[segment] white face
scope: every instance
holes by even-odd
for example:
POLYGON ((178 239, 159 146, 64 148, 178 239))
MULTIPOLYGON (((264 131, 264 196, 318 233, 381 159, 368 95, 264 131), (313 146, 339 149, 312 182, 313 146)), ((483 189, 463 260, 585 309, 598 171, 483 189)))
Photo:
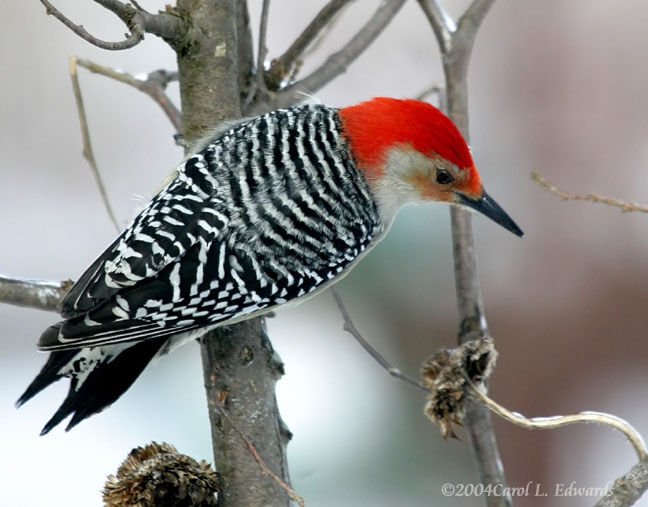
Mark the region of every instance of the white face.
POLYGON ((457 203, 457 196, 456 191, 461 189, 465 181, 465 171, 460 170, 457 166, 440 157, 429 157, 408 146, 394 147, 388 152, 383 174, 378 179, 369 182, 377 197, 381 210, 385 215, 393 217, 398 209, 405 204, 429 202, 433 201, 457 203))

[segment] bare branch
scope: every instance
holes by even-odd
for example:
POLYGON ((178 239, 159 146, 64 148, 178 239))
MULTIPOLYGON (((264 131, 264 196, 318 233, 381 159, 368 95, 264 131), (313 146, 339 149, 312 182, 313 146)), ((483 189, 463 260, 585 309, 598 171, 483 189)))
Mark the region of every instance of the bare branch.
POLYGON ((612 487, 595 505, 595 507, 624 507, 634 505, 645 492, 648 488, 648 459, 644 459, 637 463, 622 477, 615 480, 612 487))
POLYGON ((303 31, 283 54, 271 62, 270 68, 266 74, 266 79, 269 84, 271 89, 279 89, 281 82, 289 76, 293 74, 293 69, 298 70, 300 60, 305 53, 333 22, 342 9, 350 4, 351 0, 331 0, 326 4, 303 31))
POLYGON ((299 92, 315 93, 336 77, 346 71, 347 66, 358 57, 382 32, 404 4, 406 0, 383 0, 380 5, 370 19, 342 49, 329 56, 325 63, 312 73, 301 80, 279 91, 274 99, 261 106, 254 107, 252 112, 259 112, 261 107, 271 109, 287 106, 291 103, 299 92))
POLYGON ((119 232, 120 228, 111 205, 100 173, 96 162, 92 148, 87 120, 76 67, 77 61, 75 57, 70 57, 70 73, 81 128, 83 148, 83 154, 89 164, 95 178, 95 181, 107 213, 117 232, 119 232))
MULTIPOLYGON (((458 26, 443 9, 438 0, 419 0, 420 5, 427 16, 439 44, 446 82, 446 112, 468 141, 467 73, 471 54, 478 27, 494 0, 474 0, 461 17, 458 26)), ((477 271, 470 215, 463 210, 453 207, 450 212, 451 218, 455 278, 459 323, 458 341, 460 345, 476 339, 488 336, 488 327, 484 313, 477 271)), ((469 402, 464 421, 480 479, 483 485, 505 485, 503 466, 500 458, 489 412, 484 406, 469 402)), ((512 502, 509 495, 497 496, 488 496, 486 500, 489 507, 510 506, 512 502)))
POLYGON ((531 174, 532 180, 536 182, 547 191, 565 200, 587 201, 601 203, 606 205, 620 208, 622 212, 639 212, 648 213, 648 206, 638 204, 631 202, 627 202, 590 193, 586 194, 576 194, 568 193, 560 189, 549 182, 537 172, 533 171, 531 174))
POLYGON ((143 40, 145 32, 152 33, 170 42, 179 37, 179 33, 182 26, 179 18, 167 12, 152 14, 145 11, 134 2, 132 2, 135 6, 123 3, 116 0, 93 0, 97 3, 114 13, 125 23, 129 30, 125 40, 117 42, 110 42, 99 39, 91 34, 81 25, 75 24, 47 0, 40 0, 46 9, 47 15, 52 15, 79 36, 90 43, 100 48, 108 50, 122 50, 132 48, 143 40))
POLYGON ((418 0, 420 6, 427 17, 433 30, 440 48, 444 52, 449 51, 451 46, 453 33, 457 30, 455 21, 444 9, 438 0, 418 0))
POLYGON ((124 41, 116 42, 109 42, 101 40, 87 32, 83 26, 75 24, 60 11, 53 6, 48 0, 40 0, 45 7, 48 15, 52 15, 73 31, 74 33, 90 43, 102 49, 111 50, 122 50, 132 48, 144 39, 144 29, 140 24, 134 23, 130 28, 131 32, 124 41))
POLYGON ((73 284, 72 280, 58 281, 34 280, 18 278, 13 278, 0 274, 0 302, 17 306, 57 312, 60 303, 65 295, 73 284))
POLYGON ((359 56, 383 31, 404 4, 406 0, 384 0, 369 20, 355 36, 346 44, 344 48, 330 56, 322 66, 299 82, 288 88, 297 87, 304 90, 313 91, 318 90, 345 71, 349 64, 359 56))
POLYGON ((263 3, 261 17, 259 32, 259 39, 257 57, 257 90, 263 94, 267 92, 267 89, 265 81, 265 61, 268 53, 267 42, 267 28, 269 16, 269 12, 270 0, 263 0, 263 3))
POLYGON ((76 58, 75 60, 78 65, 85 68, 90 71, 129 85, 146 94, 154 100, 161 107, 176 130, 179 131, 181 126, 181 113, 165 93, 164 91, 169 83, 178 79, 178 73, 160 69, 149 74, 146 79, 141 79, 119 70, 97 64, 88 60, 76 58))
POLYGON ((417 387, 427 392, 427 390, 419 381, 402 373, 399 369, 395 367, 378 351, 365 339, 355 326, 345 305, 340 295, 334 287, 331 291, 342 314, 344 319, 344 324, 343 329, 351 334, 368 353, 392 376, 417 387))
POLYGON ((473 1, 460 18, 458 24, 460 29, 465 30, 467 25, 470 25, 470 29, 473 33, 476 33, 482 22, 488 13, 495 1, 496 0, 473 0, 473 1))
POLYGON ((579 423, 597 423, 611 427, 623 433, 631 444, 640 460, 646 459, 648 452, 644 440, 634 427, 624 420, 614 415, 599 412, 587 411, 565 416, 560 415, 545 417, 538 417, 528 418, 519 413, 510 411, 493 400, 471 383, 471 392, 493 412, 510 422, 528 429, 553 429, 579 423))

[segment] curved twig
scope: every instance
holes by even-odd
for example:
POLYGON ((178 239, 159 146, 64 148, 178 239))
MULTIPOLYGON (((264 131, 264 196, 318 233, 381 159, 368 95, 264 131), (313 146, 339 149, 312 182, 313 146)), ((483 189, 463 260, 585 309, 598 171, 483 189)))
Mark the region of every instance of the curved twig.
POLYGON ((626 421, 614 415, 592 411, 587 411, 564 416, 560 415, 545 417, 538 417, 528 418, 519 413, 510 411, 497 403, 490 398, 470 382, 471 392, 493 412, 508 421, 528 429, 553 429, 577 423, 596 423, 605 425, 616 429, 624 434, 634 449, 639 459, 643 460, 647 457, 648 451, 641 435, 626 421))
POLYGON ((52 15, 79 36, 88 42, 102 49, 111 50, 122 50, 132 48, 144 39, 144 28, 138 23, 133 23, 130 27, 130 32, 125 40, 117 42, 110 42, 99 39, 88 32, 82 25, 78 25, 74 23, 55 7, 47 0, 40 0, 45 7, 48 15, 52 15))
POLYGON ((565 200, 573 200, 594 202, 620 208, 622 212, 639 212, 648 213, 648 206, 638 204, 631 202, 627 202, 590 193, 586 194, 574 194, 563 191, 548 181, 536 171, 532 171, 531 175, 532 180, 536 182, 547 191, 565 200))

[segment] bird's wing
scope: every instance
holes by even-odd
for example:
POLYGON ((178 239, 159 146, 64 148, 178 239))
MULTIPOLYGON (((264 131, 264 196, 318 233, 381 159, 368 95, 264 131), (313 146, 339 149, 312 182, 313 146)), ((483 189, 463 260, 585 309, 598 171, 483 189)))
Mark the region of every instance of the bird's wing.
POLYGON ((334 111, 318 108, 301 108, 262 116, 234 129, 185 163, 178 175, 135 220, 131 228, 88 270, 66 298, 62 315, 69 319, 45 330, 38 345, 45 351, 109 345, 154 338, 240 320, 310 294, 332 281, 353 264, 384 230, 366 180, 354 166, 342 140, 335 133, 334 111), (310 135, 296 127, 300 114, 309 115, 310 135))
POLYGON ((213 203, 206 207, 217 192, 216 181, 212 176, 202 155, 198 154, 187 159, 180 167, 176 176, 149 204, 135 219, 131 225, 85 272, 67 294, 62 303, 61 313, 64 318, 77 318, 96 308, 125 289, 157 276, 166 266, 179 259, 200 240, 210 242, 226 224, 227 217, 219 213, 213 203))

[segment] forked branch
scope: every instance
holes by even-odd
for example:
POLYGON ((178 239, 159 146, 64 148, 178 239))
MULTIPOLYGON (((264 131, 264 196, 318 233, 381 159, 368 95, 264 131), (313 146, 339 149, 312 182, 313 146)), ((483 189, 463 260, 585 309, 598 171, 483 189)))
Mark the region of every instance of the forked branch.
POLYGON ((394 17, 404 4, 406 0, 383 0, 378 8, 369 20, 343 48, 329 56, 327 60, 316 70, 302 79, 280 90, 272 99, 261 105, 255 105, 249 113, 258 113, 264 110, 269 110, 287 106, 291 104, 299 93, 314 93, 345 71, 349 64, 357 58, 382 32, 394 17))
POLYGON ((48 0, 40 0, 46 9, 46 13, 53 16, 60 21, 77 35, 97 47, 107 50, 125 50, 133 47, 142 41, 146 32, 154 34, 169 40, 175 39, 180 28, 180 20, 166 13, 154 14, 149 13, 140 8, 115 0, 95 0, 95 2, 117 15, 128 27, 129 32, 124 40, 115 42, 105 41, 91 34, 81 25, 73 22, 59 10, 48 0))
POLYGON ((301 59, 306 52, 323 34, 333 23, 344 7, 348 6, 352 0, 331 0, 325 5, 304 30, 293 42, 287 50, 279 57, 272 60, 270 67, 266 75, 266 80, 271 90, 276 90, 280 88, 282 82, 290 76, 294 76, 301 65, 301 59))
MULTIPOLYGON (((467 77, 470 57, 478 29, 495 0, 474 0, 456 23, 443 8, 438 0, 418 0, 430 23, 440 47, 446 83, 447 113, 468 141, 468 108, 467 77)), ((459 324, 458 340, 460 345, 489 335, 479 284, 470 215, 461 209, 453 208, 451 212, 452 233, 455 279, 459 324)), ((482 405, 469 403, 464 421, 472 450, 476 460, 478 472, 482 485, 505 485, 504 472, 489 413, 482 405)), ((490 507, 511 506, 510 496, 487 496, 486 501, 490 507)))
POLYGON ((73 58, 74 62, 79 66, 83 67, 92 72, 105 76, 133 87, 151 97, 162 109, 178 133, 180 131, 181 123, 181 113, 165 93, 165 90, 169 83, 179 80, 177 71, 169 71, 162 69, 153 72, 147 75, 145 79, 139 78, 125 72, 112 68, 100 65, 91 61, 77 58, 73 58))

